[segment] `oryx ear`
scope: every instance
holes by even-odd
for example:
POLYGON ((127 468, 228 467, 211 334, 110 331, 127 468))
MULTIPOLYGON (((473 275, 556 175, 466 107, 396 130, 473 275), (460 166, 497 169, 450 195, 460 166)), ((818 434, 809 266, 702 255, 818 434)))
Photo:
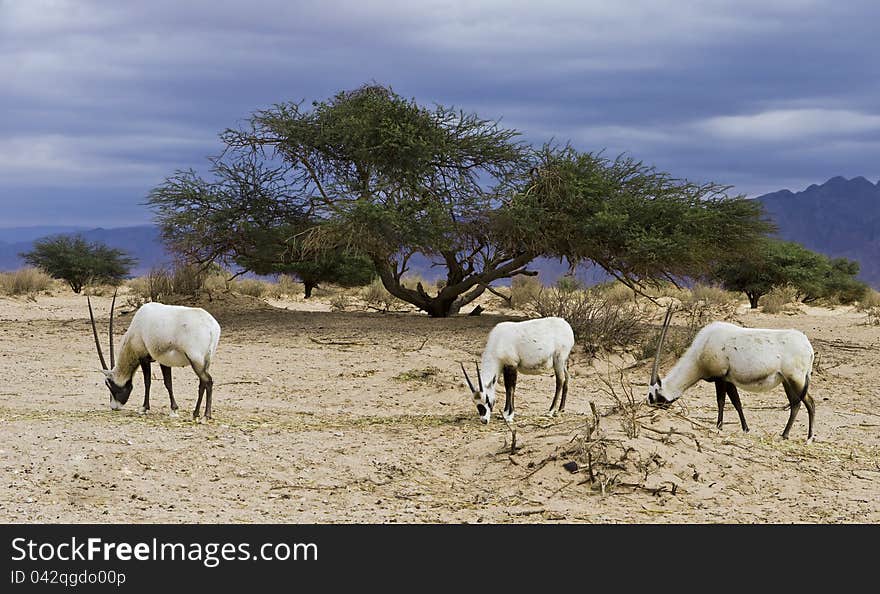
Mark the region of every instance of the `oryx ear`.
POLYGON ((661 387, 662 385, 662 381, 658 376, 656 383, 658 387, 661 387))

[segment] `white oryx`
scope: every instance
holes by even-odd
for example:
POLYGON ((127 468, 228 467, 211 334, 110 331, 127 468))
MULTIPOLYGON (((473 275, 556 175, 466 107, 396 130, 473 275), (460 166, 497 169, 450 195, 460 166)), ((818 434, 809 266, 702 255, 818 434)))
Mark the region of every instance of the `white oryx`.
POLYGON ((514 394, 518 372, 529 374, 541 374, 553 368, 556 379, 556 387, 554 397, 549 411, 550 415, 564 411, 568 387, 567 361, 574 344, 574 334, 568 322, 559 317, 549 317, 517 322, 501 322, 490 331, 482 357, 482 372, 477 364, 478 389, 473 385, 462 363, 461 367, 483 424, 489 423, 495 400, 495 388, 499 373, 503 373, 506 395, 503 418, 510 423, 514 417, 514 394))
POLYGON ((721 430, 726 393, 737 411, 743 431, 749 431, 742 409, 737 387, 748 391, 763 392, 771 390, 782 383, 789 402, 790 417, 781 436, 786 440, 803 401, 809 414, 808 441, 813 439, 815 401, 808 392, 814 355, 811 343, 801 331, 790 329, 761 329, 745 328, 725 322, 712 322, 698 332, 688 349, 665 377, 660 378, 658 372, 662 347, 672 314, 671 307, 667 312, 662 328, 651 376, 648 398, 650 404, 669 404, 699 380, 715 383, 718 412, 717 427, 721 430))
POLYGON ((170 398, 171 416, 176 416, 178 407, 173 396, 171 367, 191 367, 199 379, 199 394, 192 418, 198 418, 203 397, 206 393, 205 418, 211 419, 213 379, 208 371, 220 337, 220 325, 207 311, 200 308, 168 305, 154 302, 144 304, 137 310, 123 338, 118 360, 114 356, 113 317, 116 295, 114 294, 110 315, 110 369, 106 364, 100 345, 91 304, 87 297, 89 312, 96 346, 105 377, 105 382, 111 393, 111 409, 118 410, 128 401, 132 388, 132 376, 139 365, 142 369, 145 387, 144 402, 140 412, 144 414, 150 409, 149 398, 151 380, 151 362, 159 362, 165 385, 170 398))

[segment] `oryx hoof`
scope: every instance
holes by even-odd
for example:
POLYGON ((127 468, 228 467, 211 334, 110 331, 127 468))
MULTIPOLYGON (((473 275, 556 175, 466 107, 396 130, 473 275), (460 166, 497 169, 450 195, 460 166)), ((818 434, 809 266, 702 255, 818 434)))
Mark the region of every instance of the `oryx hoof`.
POLYGON ((144 415, 148 414, 150 409, 149 408, 141 407, 138 412, 139 415, 144 415))
POLYGON ((172 409, 169 414, 169 417, 174 418, 178 418, 179 416, 177 410, 172 409))

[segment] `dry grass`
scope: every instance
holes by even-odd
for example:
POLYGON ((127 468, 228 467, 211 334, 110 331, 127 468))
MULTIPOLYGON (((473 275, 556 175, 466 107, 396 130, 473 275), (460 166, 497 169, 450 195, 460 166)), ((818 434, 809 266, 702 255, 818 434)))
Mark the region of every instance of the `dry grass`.
POLYGON ((378 276, 370 284, 360 289, 360 296, 367 308, 382 311, 388 311, 396 305, 403 303, 398 299, 389 293, 378 276))
POLYGON ((528 306, 541 292, 544 287, 538 278, 533 276, 517 276, 512 279, 510 287, 510 298, 509 305, 514 308, 521 309, 528 306))
POLYGON ((266 283, 266 296, 276 299, 288 298, 289 299, 295 299, 302 298, 304 294, 304 285, 296 281, 292 276, 286 275, 280 275, 274 283, 266 283))
POLYGON ((797 288, 786 285, 775 287, 768 293, 760 298, 759 303, 763 312, 769 314, 776 314, 795 309, 794 305, 797 301, 797 288))
POLYGON ((648 319, 645 311, 634 302, 611 302, 600 291, 573 289, 571 283, 565 283, 563 286, 542 290, 525 308, 528 313, 537 317, 557 316, 569 322, 575 334, 576 340, 580 342, 589 356, 594 356, 603 351, 608 352, 621 348, 628 349, 640 343, 645 333, 645 325, 648 319))
POLYGON ((859 311, 869 311, 880 307, 880 291, 873 289, 868 289, 863 297, 856 305, 856 309, 859 311))
POLYGON ((36 268, 28 267, 12 272, 0 273, 0 294, 11 296, 28 295, 33 295, 37 293, 49 291, 54 287, 55 281, 43 271, 36 268))

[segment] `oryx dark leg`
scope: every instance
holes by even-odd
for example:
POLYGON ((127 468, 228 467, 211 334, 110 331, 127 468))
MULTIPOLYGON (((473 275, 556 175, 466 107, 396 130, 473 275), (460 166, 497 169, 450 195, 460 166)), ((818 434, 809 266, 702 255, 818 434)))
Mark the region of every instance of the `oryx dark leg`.
POLYGON ((151 383, 151 359, 145 358, 140 360, 140 365, 144 379, 144 388, 145 392, 143 404, 141 409, 141 413, 144 414, 150 410, 150 406, 149 399, 151 383))
POLYGON ((210 420, 211 416, 212 393, 213 381, 211 375, 206 371, 207 364, 198 365, 187 357, 193 370, 199 378, 199 392, 197 402, 193 414, 194 419, 198 418, 203 396, 206 395, 205 418, 210 420))
POLYGON ((513 420, 514 412, 514 400, 517 377, 517 368, 514 366, 503 366, 503 375, 505 387, 506 397, 503 413, 504 418, 509 422, 513 420))
POLYGON ((567 370, 567 363, 564 369, 564 378, 560 403, 559 412, 564 412, 565 408, 569 382, 569 374, 567 370))
POLYGON ((804 394, 803 401, 807 410, 809 419, 808 440, 812 439, 814 434, 813 433, 815 406, 814 400, 810 394, 804 394))
POLYGON ((165 387, 168 393, 170 399, 171 415, 176 416, 177 414, 178 406, 174 398, 172 384, 172 373, 170 367, 160 364, 160 368, 162 372, 165 387))
POLYGON ((788 381, 783 380, 783 384, 790 406, 790 414, 789 419, 782 434, 782 439, 788 439, 789 433, 792 427, 800 407, 801 402, 800 393, 796 386, 791 385, 788 381))
POLYGON ((722 429, 723 421, 723 413, 725 404, 726 388, 726 382, 721 379, 716 379, 715 382, 717 406, 718 415, 717 416, 716 427, 720 430, 722 429))
POLYGON ((557 407, 557 403, 560 402, 560 398, 562 394, 565 383, 565 364, 557 358, 554 359, 555 383, 555 391, 553 400, 548 414, 552 417, 557 412, 562 412, 557 407))
POLYGON ((801 392, 800 400, 806 405, 809 420, 808 429, 808 441, 812 440, 813 436, 815 405, 813 398, 808 392, 809 388, 810 379, 809 375, 807 375, 804 382, 804 386, 801 392))
POLYGON ((726 382, 726 392, 737 412, 740 419, 742 429, 745 433, 750 431, 743 413, 741 402, 736 386, 730 382, 726 382))
POLYGON ((212 419, 212 397, 213 379, 207 371, 203 373, 208 377, 205 381, 206 396, 205 419, 212 419))

